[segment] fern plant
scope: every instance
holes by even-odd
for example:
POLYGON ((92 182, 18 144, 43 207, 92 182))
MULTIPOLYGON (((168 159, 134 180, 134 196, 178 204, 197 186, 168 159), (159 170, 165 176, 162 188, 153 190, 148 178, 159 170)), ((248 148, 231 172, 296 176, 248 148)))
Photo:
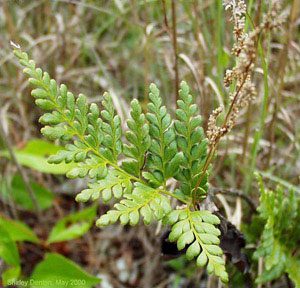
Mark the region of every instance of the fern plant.
POLYGON ((192 101, 188 85, 183 81, 180 86, 178 108, 176 112, 177 118, 174 122, 163 103, 158 89, 154 84, 150 85, 148 112, 145 116, 137 99, 131 102, 131 119, 126 120, 128 129, 125 134, 126 144, 123 139, 120 118, 115 112, 110 94, 104 93, 101 112, 96 104, 88 105, 85 96, 81 94, 76 98, 63 84, 58 88, 55 80, 50 78, 49 74, 36 67, 35 62, 28 59, 28 55, 16 48, 13 53, 20 59, 20 64, 25 66, 24 73, 29 76, 29 83, 36 87, 31 93, 37 105, 47 111, 39 120, 45 126, 41 131, 43 135, 53 140, 57 139, 70 142, 65 148, 49 159, 49 163, 74 162, 79 164, 66 175, 71 178, 87 176, 90 180, 88 187, 77 195, 76 201, 84 201, 102 199, 105 203, 114 197, 117 202, 112 210, 101 216, 96 223, 100 227, 120 221, 122 225, 137 225, 141 218, 147 226, 154 219, 172 227, 169 237, 170 241, 176 241, 179 251, 187 247, 186 255, 188 259, 196 258, 196 262, 199 267, 207 266, 208 273, 213 273, 224 282, 229 281, 221 249, 218 245, 220 232, 216 226, 220 223, 219 218, 208 211, 198 209, 197 203, 206 196, 208 170, 202 171, 207 155, 207 144, 201 124, 201 116, 196 116, 197 106, 192 101), (174 193, 167 192, 167 180, 174 177, 179 183, 179 189, 174 193), (175 198, 183 204, 179 209, 173 209, 170 204, 170 198, 175 198))
POLYGON ((259 215, 265 222, 265 224, 260 241, 260 244, 253 256, 257 259, 261 257, 265 258, 265 268, 262 274, 257 279, 257 283, 264 283, 278 278, 285 273, 287 273, 289 277, 294 283, 297 288, 300 288, 300 251, 299 246, 300 224, 300 199, 292 190, 287 197, 283 190, 279 185, 275 191, 265 189, 262 179, 259 175, 258 177, 260 186, 261 197, 260 198, 260 206, 258 207, 259 215))

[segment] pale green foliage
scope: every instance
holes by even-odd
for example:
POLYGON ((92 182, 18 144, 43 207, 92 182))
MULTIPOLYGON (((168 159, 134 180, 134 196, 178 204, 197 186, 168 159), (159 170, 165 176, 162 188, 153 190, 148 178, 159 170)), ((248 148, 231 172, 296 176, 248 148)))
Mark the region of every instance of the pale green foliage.
POLYGON ((265 221, 265 226, 261 238, 261 242, 258 248, 254 254, 254 258, 265 257, 265 268, 261 276, 257 278, 257 283, 264 283, 278 278, 286 272, 294 282, 296 287, 300 288, 300 266, 299 247, 297 243, 299 241, 300 229, 300 200, 292 190, 287 197, 283 190, 279 185, 275 191, 265 189, 260 175, 259 180, 261 196, 260 199, 260 205, 258 209, 260 217, 265 221))
POLYGON ((154 84, 150 85, 148 112, 145 117, 137 99, 131 102, 131 119, 127 120, 128 131, 124 134, 127 142, 123 144, 121 122, 120 118, 115 112, 111 98, 108 93, 104 93, 101 112, 96 104, 88 105, 85 96, 81 94, 76 98, 63 84, 58 90, 56 82, 40 69, 35 67, 35 63, 19 50, 14 50, 15 54, 25 68, 24 72, 31 77, 28 82, 37 87, 31 94, 36 98, 36 104, 43 109, 49 111, 40 118, 40 122, 45 126, 42 130, 43 135, 51 139, 59 139, 63 141, 74 141, 65 145, 65 149, 50 157, 50 163, 77 163, 76 167, 67 173, 68 178, 87 177, 91 179, 89 187, 77 195, 76 201, 96 200, 100 198, 106 203, 113 197, 120 201, 114 205, 114 209, 101 216, 97 222, 97 226, 105 226, 119 221, 123 224, 137 225, 141 218, 145 224, 149 224, 154 220, 164 219, 163 223, 173 226, 170 236, 170 241, 177 241, 180 250, 189 245, 187 252, 188 260, 197 257, 197 265, 201 267, 207 264, 207 271, 219 276, 224 283, 228 281, 221 249, 218 245, 220 231, 214 226, 219 224, 219 219, 208 211, 193 211, 192 194, 197 186, 196 200, 205 197, 208 186, 206 173, 198 187, 199 180, 207 154, 207 145, 202 128, 200 128, 201 118, 196 116, 197 106, 193 103, 187 84, 182 81, 177 113, 178 120, 174 121, 163 104, 158 89, 154 84), (166 181, 172 177, 180 181, 180 190, 173 194, 166 190, 166 181), (172 210, 170 203, 170 196, 178 199, 187 206, 183 210, 172 210), (127 158, 118 164, 122 151, 127 158))
POLYGON ((133 194, 125 194, 125 198, 118 203, 113 206, 117 209, 108 211, 107 214, 101 216, 99 220, 97 221, 97 225, 101 226, 105 226, 109 224, 114 223, 119 219, 122 225, 131 224, 129 225, 135 226, 139 222, 140 214, 143 218, 143 222, 147 225, 151 223, 153 219, 153 214, 156 220, 161 220, 164 215, 171 211, 171 207, 169 201, 169 199, 159 193, 159 190, 150 187, 136 182, 136 186, 132 193, 133 194))
POLYGON ((125 170, 130 173, 141 178, 141 174, 145 161, 146 154, 151 144, 151 139, 149 135, 149 126, 146 121, 145 116, 138 101, 136 99, 131 102, 131 115, 132 119, 127 119, 127 125, 130 130, 126 132, 125 136, 128 141, 130 145, 124 144, 124 154, 130 158, 135 159, 132 161, 124 161, 122 164, 125 170))
POLYGON ((208 273, 213 273, 221 278, 223 282, 228 282, 228 276, 225 270, 225 260, 221 257, 223 253, 221 248, 218 245, 220 241, 218 237, 220 235, 220 231, 214 226, 220 223, 219 218, 208 211, 191 211, 187 208, 182 210, 174 210, 164 217, 164 223, 167 225, 172 225, 172 229, 168 239, 172 242, 177 241, 177 246, 179 250, 185 249, 186 245, 190 245, 188 248, 186 253, 187 259, 191 260, 196 257, 197 266, 202 267, 208 264, 207 269, 208 273))
MULTIPOLYGON (((176 138, 179 148, 184 152, 184 159, 182 167, 179 174, 177 175, 177 179, 181 181, 181 190, 185 195, 190 195, 193 190, 196 189, 199 178, 202 172, 207 155, 206 154, 208 140, 204 139, 204 132, 202 127, 200 127, 201 123, 201 116, 194 116, 197 112, 197 105, 192 103, 192 97, 189 93, 189 87, 185 82, 181 82, 180 88, 179 92, 181 99, 177 101, 178 108, 176 113, 178 120, 175 120, 175 128, 178 134, 176 138)), ((208 173, 208 171, 202 178, 201 182, 197 190, 198 197, 205 196, 208 189, 207 179, 208 173)))
POLYGON ((178 153, 176 141, 176 136, 174 128, 172 126, 172 119, 165 106, 162 105, 162 100, 159 94, 158 88, 153 84, 151 84, 149 97, 151 101, 148 105, 149 112, 146 114, 150 127, 150 134, 152 138, 150 150, 147 160, 147 167, 152 171, 151 175, 148 173, 143 176, 156 186, 158 186, 163 183, 164 185, 169 178, 177 174, 182 160, 182 153, 178 153))
POLYGON ((108 93, 104 93, 103 98, 102 104, 105 109, 101 111, 101 116, 108 122, 103 122, 102 129, 104 135, 103 144, 106 148, 100 148, 100 153, 106 157, 106 158, 114 163, 117 163, 117 159, 122 150, 121 133, 122 135, 121 124, 121 120, 119 115, 115 115, 115 113, 111 98, 108 93))
POLYGON ((96 200, 100 198, 100 193, 104 202, 110 201, 113 195, 115 199, 119 199, 123 196, 123 190, 125 194, 129 194, 132 189, 132 185, 131 178, 117 170, 109 170, 108 174, 105 178, 89 184, 89 189, 86 189, 77 195, 76 200, 83 202, 87 201, 91 198, 92 200, 96 200))

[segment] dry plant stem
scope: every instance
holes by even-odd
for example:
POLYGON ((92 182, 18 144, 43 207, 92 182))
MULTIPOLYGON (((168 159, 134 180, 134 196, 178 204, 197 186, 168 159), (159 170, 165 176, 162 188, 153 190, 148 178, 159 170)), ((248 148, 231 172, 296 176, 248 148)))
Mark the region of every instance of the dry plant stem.
MULTIPOLYGON (((260 257, 258 263, 258 276, 261 276, 263 271, 263 265, 264 267, 263 263, 263 259, 264 258, 260 257)), ((262 284, 258 284, 257 288, 262 288, 262 284)))
POLYGON ((243 148, 241 162, 242 166, 245 162, 247 149, 248 143, 249 133, 250 129, 251 111, 252 109, 251 102, 250 102, 247 109, 246 124, 244 136, 243 141, 243 148))
POLYGON ((86 235, 85 233, 85 236, 88 248, 89 270, 90 273, 93 273, 94 265, 97 263, 95 249, 94 251, 95 244, 93 240, 93 235, 92 237, 91 231, 88 231, 86 235))
POLYGON ((167 17, 166 6, 166 1, 164 0, 162 0, 163 7, 164 21, 166 28, 166 29, 169 35, 170 31, 170 30, 167 17))
POLYGON ((276 141, 275 137, 276 127, 277 115, 280 107, 282 91, 284 87, 284 77, 285 73, 284 73, 286 65, 288 61, 288 51, 290 46, 291 40, 293 33, 294 24, 297 19, 297 13, 299 13, 299 0, 294 0, 293 5, 290 12, 290 16, 289 27, 287 30, 285 44, 281 52, 279 59, 279 68, 276 75, 275 79, 281 79, 276 83, 279 83, 278 87, 275 91, 275 102, 274 109, 271 120, 269 130, 270 128, 270 143, 267 160, 266 167, 267 168, 269 167, 273 152, 273 148, 276 141))
POLYGON ((197 184, 193 192, 192 199, 192 203, 195 210, 197 210, 197 204, 196 206, 197 198, 196 200, 197 192, 198 188, 209 166, 212 161, 217 145, 213 147, 210 147, 210 149, 208 153, 208 155, 205 162, 203 170, 200 176, 197 184))
POLYGON ((11 206, 11 210, 14 218, 18 220, 19 218, 15 202, 14 202, 12 189, 11 189, 10 185, 7 185, 7 188, 9 192, 10 198, 9 202, 11 206))
MULTIPOLYGON (((200 177, 199 178, 198 182, 193 194, 193 202, 194 208, 196 203, 196 198, 197 190, 207 170, 213 159, 213 157, 217 148, 220 138, 217 138, 214 146, 210 146, 207 158, 206 159, 203 170, 200 177)), ((248 73, 247 75, 247 73, 249 69, 252 64, 252 62, 250 62, 246 69, 245 76, 241 84, 238 89, 226 115, 224 122, 222 126, 223 128, 226 127, 227 124, 233 109, 235 103, 242 88, 246 81, 248 73)))
POLYGON ((210 179, 212 182, 214 178, 215 180, 216 174, 217 176, 223 167, 223 164, 225 160, 228 155, 228 145, 229 141, 227 137, 226 138, 225 151, 224 151, 222 156, 220 160, 219 158, 217 165, 214 168, 213 174, 210 175, 210 179))
MULTIPOLYGON (((249 133, 250 129, 251 111, 252 106, 250 101, 249 104, 247 108, 246 123, 245 131, 243 141, 243 146, 241 162, 242 166, 245 162, 247 149, 248 143, 249 133)), ((247 13, 249 21, 252 22, 252 25, 255 27, 258 25, 259 25, 259 19, 261 7, 261 2, 258 3, 258 8, 259 14, 257 14, 256 25, 254 26, 254 24, 251 20, 251 16, 247 13)), ((239 180, 239 184, 240 186, 240 182, 239 180)))
MULTIPOLYGON (((232 111, 237 99, 238 99, 239 94, 243 87, 247 79, 248 73, 250 68, 253 63, 253 61, 252 60, 246 68, 245 71, 245 77, 243 79, 241 84, 235 94, 233 101, 232 101, 228 111, 227 113, 223 124, 222 127, 225 128, 231 115, 232 111)), ((258 41, 256 41, 256 49, 257 51, 257 47, 258 41)))
MULTIPOLYGON (((18 161, 14 151, 12 147, 13 147, 9 137, 6 133, 2 122, 0 118, 0 132, 3 137, 2 138, 11 156, 12 161, 14 162, 16 166, 18 171, 20 174, 32 201, 39 220, 42 220, 42 216, 41 211, 38 205, 38 203, 32 188, 29 183, 29 180, 25 171, 22 167, 18 161)), ((2 114, 1 110, 0 112, 0 116, 2 114)))
POLYGON ((172 25, 173 45, 174 59, 174 63, 175 81, 175 95, 176 103, 179 98, 179 93, 178 95, 179 87, 179 82, 178 63, 177 38, 176 11, 176 7, 175 0, 172 0, 171 4, 172 10, 172 25))
POLYGON ((221 280, 219 278, 218 283, 218 288, 222 288, 223 286, 221 280))
POLYGON ((162 288, 169 287, 167 286, 173 282, 173 278, 172 276, 174 275, 169 275, 169 277, 165 279, 160 283, 157 285, 153 287, 156 288, 162 288))
POLYGON ((202 51, 202 46, 200 36, 200 25, 199 16, 198 18, 199 12, 198 1, 194 0, 193 5, 195 21, 195 37, 197 42, 198 48, 198 53, 199 69, 199 73, 200 85, 202 97, 201 103, 203 103, 204 121, 204 127, 206 127, 206 123, 208 120, 210 108, 209 107, 209 102, 207 98, 206 100, 205 81, 205 74, 203 62, 202 51))
MULTIPOLYGON (((135 0, 131 0, 130 2, 132 11, 133 13, 134 20, 136 25, 138 26, 140 21, 139 22, 139 17, 137 9, 137 3, 136 5, 135 0)), ((145 2, 145 11, 147 16, 147 2, 145 2)))
POLYGON ((6 21, 7 29, 11 37, 11 39, 13 39, 17 42, 19 42, 19 37, 15 30, 16 28, 13 22, 11 11, 9 11, 9 6, 8 8, 6 2, 2 3, 2 7, 5 17, 6 21))
MULTIPOLYGON (((0 207, 0 211, 2 211, 5 213, 3 214, 8 214, 8 215, 12 213, 13 219, 19 220, 19 218, 17 208, 15 203, 13 199, 12 189, 11 189, 10 185, 7 185, 7 189, 9 193, 9 197, 8 202, 3 193, 0 193, 0 204, 2 204, 0 207)), ((5 179, 6 179, 6 175, 3 173, 4 174, 3 179, 1 175, 0 180, 1 181, 5 181, 4 183, 6 183, 5 179)))
POLYGON ((145 92, 144 96, 146 100, 147 104, 149 102, 148 89, 149 85, 148 81, 149 65, 149 36, 147 32, 148 19, 148 15, 147 2, 145 2, 145 13, 146 17, 145 24, 145 57, 144 76, 144 83, 145 89, 144 87, 145 92))
POLYGON ((236 196, 241 198, 245 200, 249 205, 253 213, 256 213, 256 205, 252 198, 246 194, 241 190, 233 188, 228 188, 230 189, 225 188, 221 188, 213 187, 209 189, 215 194, 222 194, 236 196))
POLYGON ((214 280, 214 279, 212 275, 209 275, 208 278, 206 286, 207 284, 207 288, 213 288, 213 285, 212 287, 214 280))
MULTIPOLYGON (((246 123, 246 124, 243 141, 243 147, 241 160, 241 164, 244 165, 245 163, 247 150, 248 146, 248 142, 250 129, 251 117, 252 108, 252 104, 250 101, 249 104, 247 108, 246 123)), ((260 22, 261 8, 261 1, 259 1, 258 4, 256 17, 255 21, 255 25, 254 27, 258 26, 260 22)), ((249 21, 251 21, 251 12, 249 15, 249 11, 248 9, 247 13, 249 21)), ((238 183, 238 187, 242 186, 241 185, 241 176, 238 183)))
MULTIPOLYGON (((255 59, 251 59, 248 64, 245 68, 244 72, 244 76, 235 94, 227 113, 225 117, 225 119, 222 125, 222 128, 226 128, 231 116, 234 107, 248 77, 249 72, 251 67, 255 61, 256 57, 253 58, 255 59)), ((196 208, 196 196, 198 188, 208 168, 212 161, 220 139, 222 135, 215 139, 215 143, 212 145, 210 145, 209 151, 204 166, 203 170, 200 176, 195 189, 194 190, 192 198, 194 208, 195 206, 196 208)), ((258 46, 259 40, 262 30, 256 35, 254 46, 256 52, 258 46)))

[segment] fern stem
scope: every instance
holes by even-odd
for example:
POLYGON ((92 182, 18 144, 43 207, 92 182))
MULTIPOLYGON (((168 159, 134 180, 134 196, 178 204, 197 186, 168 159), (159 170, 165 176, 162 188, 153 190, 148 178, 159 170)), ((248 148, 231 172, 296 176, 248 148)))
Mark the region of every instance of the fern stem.
MULTIPOLYGON (((37 218, 43 221, 42 213, 38 203, 38 201, 31 185, 30 184, 28 176, 26 172, 22 167, 19 162, 14 151, 9 135, 6 132, 4 128, 2 123, 0 121, 0 134, 2 135, 2 139, 7 147, 7 148, 12 160, 16 166, 17 169, 21 176, 23 182, 25 186, 31 200, 34 208, 37 214, 37 218)), ((13 212, 15 209, 15 203, 11 206, 13 207, 13 212)), ((14 199, 12 197, 11 199, 12 203, 14 203, 14 199)), ((0 109, 0 114, 2 114, 2 112, 0 109)))
POLYGON ((167 195, 176 199, 186 204, 187 205, 188 205, 191 203, 181 198, 173 193, 167 191, 162 189, 159 189, 158 191, 163 194, 167 195))
POLYGON ((204 176, 208 168, 211 163, 215 152, 217 147, 217 145, 212 147, 211 147, 208 154, 205 162, 204 167, 201 173, 198 181, 193 193, 193 198, 192 202, 195 209, 196 210, 197 210, 196 206, 197 198, 196 200, 197 192, 197 191, 204 176))
POLYGON ((199 237, 197 232, 194 226, 192 216, 191 218, 191 213, 189 205, 186 210, 187 210, 187 215, 190 225, 192 231, 198 243, 200 244, 201 248, 205 253, 208 258, 209 253, 207 253, 207 249, 206 251, 204 244, 203 246, 203 243, 199 237))

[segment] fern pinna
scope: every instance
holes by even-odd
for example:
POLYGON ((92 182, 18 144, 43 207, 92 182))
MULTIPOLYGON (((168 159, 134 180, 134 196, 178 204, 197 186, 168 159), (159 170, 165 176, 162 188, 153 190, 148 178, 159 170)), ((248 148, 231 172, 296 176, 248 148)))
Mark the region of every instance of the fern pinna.
POLYGON ((265 268, 260 276, 256 280, 259 284, 271 281, 280 277, 281 277, 285 272, 294 283, 296 288, 300 288, 300 251, 299 246, 300 224, 300 198, 292 189, 287 197, 282 189, 279 185, 275 191, 269 190, 265 188, 262 179, 260 175, 257 175, 259 182, 261 195, 260 198, 260 204, 258 208, 259 216, 265 223, 262 233, 259 246, 258 247, 254 254, 254 259, 265 258, 265 268))
POLYGON ((180 86, 180 98, 176 112, 177 120, 173 121, 162 101, 158 89, 154 84, 150 85, 148 112, 145 116, 137 99, 131 102, 131 119, 127 120, 128 131, 124 134, 128 144, 123 144, 120 116, 116 115, 109 93, 104 94, 102 103, 103 109, 100 113, 97 104, 88 105, 85 96, 81 94, 76 98, 63 84, 58 89, 56 81, 50 78, 49 74, 36 67, 35 62, 28 59, 28 55, 17 48, 13 53, 20 59, 20 63, 25 66, 24 73, 29 76, 29 83, 37 87, 31 92, 38 106, 49 111, 40 118, 40 122, 45 126, 41 131, 43 135, 53 140, 71 141, 71 144, 66 144, 65 149, 50 157, 50 163, 77 162, 77 167, 68 172, 67 177, 88 177, 91 181, 86 189, 77 195, 76 201, 96 200, 100 197, 105 203, 114 197, 117 201, 113 209, 100 217, 96 224, 101 227, 119 221, 123 225, 129 224, 133 226, 138 224, 141 217, 146 225, 151 223, 153 219, 160 220, 166 225, 172 226, 169 241, 176 241, 179 251, 188 246, 186 254, 188 259, 196 258, 196 262, 199 267, 207 266, 207 271, 216 275, 224 282, 228 281, 221 249, 218 245, 220 231, 215 227, 220 223, 219 218, 208 211, 198 210, 193 199, 199 200, 204 197, 208 188, 207 179, 207 172, 202 173, 207 154, 207 141, 204 137, 200 116, 196 116, 197 106, 192 103, 192 97, 189 93, 189 88, 184 81, 180 86), (179 180, 179 188, 173 193, 168 192, 166 183, 171 177, 179 180), (172 197, 180 201, 183 205, 179 210, 173 209, 169 203, 172 197), (122 153, 126 156, 122 163, 118 162, 122 153))

